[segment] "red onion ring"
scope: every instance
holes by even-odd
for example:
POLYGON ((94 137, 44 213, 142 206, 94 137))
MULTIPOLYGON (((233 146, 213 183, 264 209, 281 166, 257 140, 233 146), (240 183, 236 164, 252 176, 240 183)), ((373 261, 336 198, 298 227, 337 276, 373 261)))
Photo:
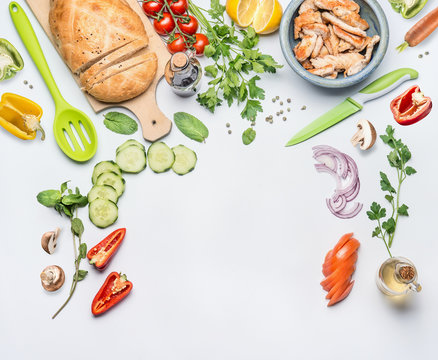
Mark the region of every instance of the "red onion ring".
POLYGON ((336 182, 336 188, 334 193, 331 198, 326 199, 326 203, 331 213, 340 218, 347 219, 354 217, 362 210, 363 204, 355 202, 351 208, 346 206, 356 198, 360 190, 360 183, 358 169, 354 160, 348 155, 341 152, 336 149, 326 145, 320 145, 313 148, 314 153, 313 156, 318 163, 314 165, 317 171, 327 173, 334 177, 336 182))

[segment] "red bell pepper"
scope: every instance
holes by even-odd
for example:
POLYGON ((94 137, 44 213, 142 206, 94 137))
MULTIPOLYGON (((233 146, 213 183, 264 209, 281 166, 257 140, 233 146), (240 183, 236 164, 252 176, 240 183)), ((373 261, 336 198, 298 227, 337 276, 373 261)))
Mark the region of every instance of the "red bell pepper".
POLYGON ((102 314, 111 308, 118 303, 128 295, 132 289, 133 285, 129 280, 128 282, 126 275, 115 272, 109 274, 104 283, 94 298, 92 305, 92 311, 93 315, 97 316, 102 314))
POLYGON ((95 266, 99 270, 105 269, 108 264, 110 259, 114 255, 121 244, 125 236, 126 232, 126 228, 121 228, 114 231, 99 243, 88 251, 87 256, 89 263, 95 266))
POLYGON ((419 86, 414 85, 401 95, 396 98, 391 102, 390 107, 396 121, 401 125, 410 125, 415 123, 419 121, 425 117, 431 112, 432 106, 432 102, 430 97, 425 97, 423 93, 420 90, 419 86))

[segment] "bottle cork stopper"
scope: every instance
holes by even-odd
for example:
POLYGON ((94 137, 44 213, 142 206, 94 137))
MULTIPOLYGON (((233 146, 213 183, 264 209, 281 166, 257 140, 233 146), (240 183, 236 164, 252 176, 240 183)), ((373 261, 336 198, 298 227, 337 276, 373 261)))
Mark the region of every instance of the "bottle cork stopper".
POLYGON ((182 52, 177 52, 179 53, 175 53, 172 57, 172 63, 173 67, 178 68, 182 68, 186 66, 188 62, 188 58, 186 54, 182 52))

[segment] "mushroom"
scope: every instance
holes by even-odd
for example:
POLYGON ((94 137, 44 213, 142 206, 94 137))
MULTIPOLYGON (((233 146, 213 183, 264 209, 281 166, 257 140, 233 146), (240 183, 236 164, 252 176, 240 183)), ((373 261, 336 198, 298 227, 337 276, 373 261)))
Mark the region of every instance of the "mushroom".
POLYGON ((52 265, 45 268, 40 275, 42 285, 45 290, 52 292, 57 290, 63 286, 65 279, 65 275, 63 269, 56 265, 52 265))
POLYGON ((351 140, 352 145, 355 146, 360 143, 360 149, 365 150, 370 149, 374 144, 376 140, 377 136, 376 131, 373 125, 368 121, 363 119, 358 122, 357 126, 358 130, 354 135, 351 140))
POLYGON ((41 241, 42 248, 49 254, 53 254, 55 250, 57 243, 57 238, 60 232, 60 228, 57 227, 54 231, 47 232, 43 234, 41 241))

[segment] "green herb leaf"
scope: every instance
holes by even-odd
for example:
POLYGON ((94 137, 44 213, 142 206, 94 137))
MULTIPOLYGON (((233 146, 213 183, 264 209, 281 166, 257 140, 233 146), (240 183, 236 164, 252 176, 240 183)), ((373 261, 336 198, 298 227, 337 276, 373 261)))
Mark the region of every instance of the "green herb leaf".
POLYGON ((58 190, 47 190, 41 192, 37 195, 37 199, 39 203, 47 207, 53 207, 58 203, 60 202, 61 198, 61 192, 58 190))
POLYGON ((210 45, 205 46, 204 50, 204 54, 205 56, 210 58, 211 57, 216 53, 216 51, 213 45, 212 44, 208 44, 210 45))
POLYGON ((392 186, 386 174, 382 172, 380 172, 381 179, 380 183, 382 192, 383 191, 388 191, 392 193, 396 193, 396 191, 392 186))
POLYGON ((76 205, 79 207, 83 207, 87 205, 88 204, 88 200, 87 197, 83 196, 80 194, 70 194, 62 197, 62 204, 67 205, 65 206, 76 205))
POLYGON ((87 245, 84 243, 82 243, 79 247, 79 253, 78 258, 81 259, 85 259, 87 255, 87 245))
POLYGON ((254 77, 250 79, 248 83, 249 93, 251 98, 265 99, 265 91, 259 87, 256 86, 256 81, 261 79, 260 78, 259 76, 254 76, 254 77))
POLYGON ((178 112, 174 114, 174 120, 175 124, 182 133, 186 136, 193 140, 200 142, 204 142, 207 137, 208 137, 209 133, 208 128, 198 119, 192 115, 184 112, 178 112))
POLYGON ((246 106, 245 106, 244 110, 240 114, 242 118, 245 118, 251 121, 252 121, 256 120, 257 112, 262 112, 263 110, 260 101, 256 100, 247 100, 246 106))
POLYGON ((386 209, 381 207, 382 206, 375 202, 374 201, 370 207, 370 210, 372 211, 367 211, 368 218, 371 220, 378 220, 384 218, 386 215, 386 209))
POLYGON ((248 145, 253 142, 256 136, 256 131, 252 128, 250 127, 243 132, 242 136, 242 140, 243 144, 248 145))
POLYGON ((215 77, 216 77, 218 73, 218 69, 213 65, 209 65, 204 68, 206 75, 214 78, 215 77))
POLYGON ((72 212, 69 207, 68 207, 61 203, 57 203, 54 208, 61 216, 63 213, 67 216, 71 218, 73 216, 72 212))
POLYGON ((60 189, 62 195, 65 191, 66 191, 68 187, 68 182, 70 181, 67 181, 61 184, 61 188, 60 189))
MULTIPOLYGON (((71 220, 71 230, 73 233, 79 237, 81 237, 84 231, 84 227, 82 222, 79 218, 75 218, 71 220)), ((86 244, 81 244, 84 245, 86 244)))
POLYGON ((399 207, 397 212, 398 212, 399 215, 405 216, 409 216, 408 211, 408 206, 404 204, 403 205, 399 207))
POLYGON ((378 237, 380 235, 381 231, 379 227, 376 227, 372 234, 372 237, 378 237))
POLYGON ((84 280, 88 273, 88 271, 84 270, 78 270, 78 274, 77 274, 78 276, 76 277, 76 273, 74 274, 73 279, 75 281, 77 280, 78 282, 84 280))
POLYGON ((386 221, 382 223, 382 228, 386 230, 388 234, 391 234, 395 232, 395 228, 396 224, 394 218, 391 217, 386 221))
POLYGON ((390 195, 385 195, 385 199, 389 202, 390 202, 391 204, 394 199, 394 197, 390 195))
POLYGON ((110 112, 105 114, 104 125, 110 130, 114 132, 119 134, 130 135, 135 133, 138 129, 138 125, 136 121, 130 117, 122 113, 118 112, 110 112))
POLYGON ((409 166, 408 165, 405 169, 406 174, 410 176, 411 175, 415 174, 417 171, 413 168, 409 166))

